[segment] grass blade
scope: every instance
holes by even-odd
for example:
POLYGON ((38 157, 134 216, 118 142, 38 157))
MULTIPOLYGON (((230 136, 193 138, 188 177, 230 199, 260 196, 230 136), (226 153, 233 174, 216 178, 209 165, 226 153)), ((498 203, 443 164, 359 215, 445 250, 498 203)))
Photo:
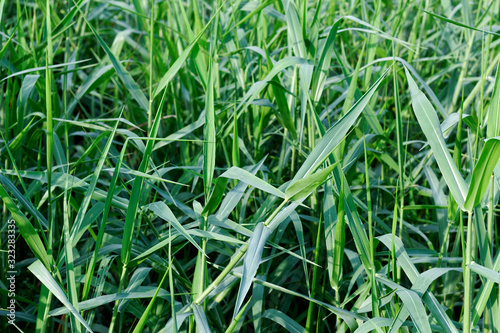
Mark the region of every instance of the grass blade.
POLYGON ((28 268, 63 304, 71 313, 89 332, 93 332, 92 330, 67 298, 64 292, 53 278, 49 271, 44 266, 41 261, 35 261, 35 262, 28 267, 28 268))

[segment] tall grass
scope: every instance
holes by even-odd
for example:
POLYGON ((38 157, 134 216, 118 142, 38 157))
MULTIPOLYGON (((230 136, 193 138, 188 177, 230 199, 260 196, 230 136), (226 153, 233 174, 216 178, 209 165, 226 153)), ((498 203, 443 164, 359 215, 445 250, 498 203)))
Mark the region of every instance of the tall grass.
POLYGON ((499 1, 233 1, 8 1, 0 0, 0 114, 1 280, 0 331, 49 332, 262 332, 279 331, 302 332, 497 332, 500 328, 500 260, 495 216, 500 192, 500 90, 499 1), (16 225, 16 293, 9 295, 7 228, 13 218, 16 225), (17 305, 15 326, 8 321, 10 299, 17 305))

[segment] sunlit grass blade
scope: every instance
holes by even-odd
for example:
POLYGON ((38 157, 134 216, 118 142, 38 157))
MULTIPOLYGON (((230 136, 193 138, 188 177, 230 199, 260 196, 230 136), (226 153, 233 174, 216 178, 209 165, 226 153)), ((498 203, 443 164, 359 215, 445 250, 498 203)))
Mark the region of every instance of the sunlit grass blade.
POLYGON ((350 128, 355 122, 373 95, 377 90, 380 84, 383 80, 388 71, 388 69, 377 81, 361 99, 356 102, 346 115, 330 128, 316 145, 295 175, 292 181, 292 185, 296 181, 303 178, 316 170, 344 138, 350 128))
POLYGON ((465 209, 465 202, 468 190, 468 186, 460 173, 449 152, 439 126, 439 121, 436 112, 431 104, 424 94, 420 91, 408 70, 405 67, 406 75, 408 81, 412 99, 412 105, 420 125, 428 140, 442 174, 454 198, 461 208, 465 209))
POLYGON ((78 312, 69 301, 63 291, 46 268, 41 261, 35 261, 35 262, 28 267, 28 268, 63 304, 71 313, 89 332, 93 332, 92 330, 78 312))

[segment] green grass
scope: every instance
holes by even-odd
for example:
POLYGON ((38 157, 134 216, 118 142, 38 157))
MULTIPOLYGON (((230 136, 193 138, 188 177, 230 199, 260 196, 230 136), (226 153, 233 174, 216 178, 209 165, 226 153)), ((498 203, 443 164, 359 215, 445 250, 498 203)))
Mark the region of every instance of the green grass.
POLYGON ((500 189, 500 1, 233 1, 86 1, 0 0, 0 177, 1 219, 0 332, 283 332, 496 332, 500 330, 500 257, 496 215, 500 189), (8 226, 12 218, 16 225, 16 294, 9 297, 8 226), (16 326, 7 323, 10 298, 16 301, 16 326))

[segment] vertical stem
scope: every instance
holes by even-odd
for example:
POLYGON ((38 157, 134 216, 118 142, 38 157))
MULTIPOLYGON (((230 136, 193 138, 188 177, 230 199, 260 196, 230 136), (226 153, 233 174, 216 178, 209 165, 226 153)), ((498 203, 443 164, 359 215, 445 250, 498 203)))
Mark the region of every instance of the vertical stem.
MULTIPOLYGON (((313 321, 314 317, 314 302, 309 302, 307 318, 306 325, 306 332, 311 332, 313 328, 311 328, 314 323, 313 321)), ((319 265, 318 261, 320 257, 319 255, 321 250, 320 244, 321 240, 321 223, 318 223, 317 235, 316 240, 316 246, 315 253, 314 262, 319 265)), ((316 295, 316 291, 318 276, 318 266, 314 266, 313 271, 313 278, 310 297, 315 299, 316 295)))
POLYGON ((473 231, 472 213, 468 213, 467 232, 467 240, 465 246, 465 261, 463 269, 464 269, 464 306, 463 333, 471 333, 471 312, 472 294, 471 271, 469 266, 471 262, 472 235, 473 231))
POLYGON ((151 128, 152 124, 153 110, 153 58, 154 36, 154 1, 152 1, 151 6, 150 30, 150 48, 149 52, 150 60, 149 85, 149 105, 148 120, 148 124, 147 133, 150 133, 151 128))
POLYGON ((372 311, 373 317, 379 317, 379 308, 377 288, 375 277, 376 272, 375 269, 375 265, 374 254, 375 250, 373 232, 373 223, 372 210, 371 195, 369 181, 369 173, 366 143, 365 137, 363 137, 364 143, 365 170, 366 186, 366 196, 368 211, 368 225, 370 248, 370 260, 372 264, 371 271, 371 276, 370 278, 371 282, 372 294, 372 311))

